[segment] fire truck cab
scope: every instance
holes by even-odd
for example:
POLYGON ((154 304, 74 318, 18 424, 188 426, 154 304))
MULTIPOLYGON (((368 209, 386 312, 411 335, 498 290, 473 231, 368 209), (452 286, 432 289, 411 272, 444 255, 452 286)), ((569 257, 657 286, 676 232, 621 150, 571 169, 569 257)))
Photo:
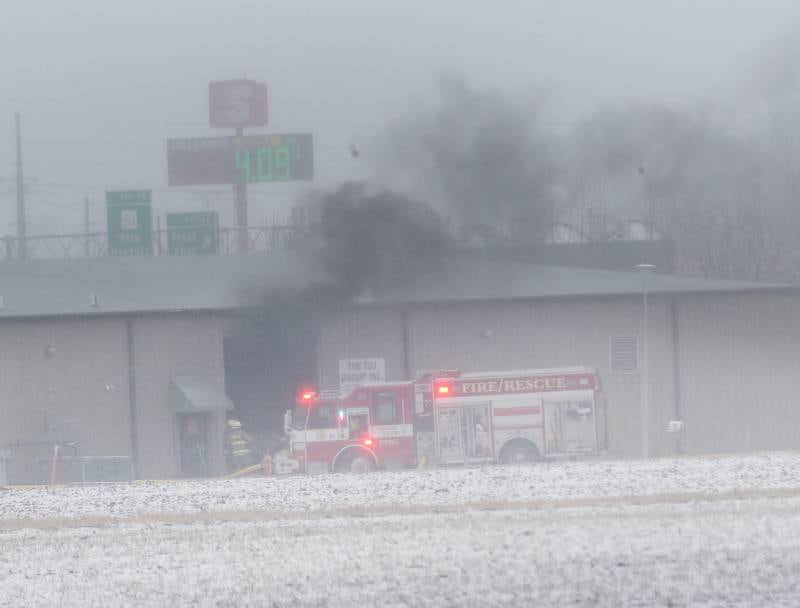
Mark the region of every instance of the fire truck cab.
POLYGON ((401 468, 416 465, 412 382, 398 382, 357 387, 344 397, 336 392, 303 393, 295 418, 303 420, 299 428, 286 429, 291 432, 291 452, 298 465, 294 468, 311 473, 318 472, 366 471, 376 468, 401 468))
POLYGON ((559 368, 555 369, 467 373, 455 370, 424 372, 412 381, 359 386, 347 395, 330 392, 302 394, 294 417, 287 413, 290 453, 279 463, 277 472, 320 472, 365 471, 377 468, 401 468, 428 464, 449 465, 488 462, 523 463, 549 458, 572 457, 599 453, 603 442, 604 410, 599 392, 600 384, 595 370, 588 368, 559 368))

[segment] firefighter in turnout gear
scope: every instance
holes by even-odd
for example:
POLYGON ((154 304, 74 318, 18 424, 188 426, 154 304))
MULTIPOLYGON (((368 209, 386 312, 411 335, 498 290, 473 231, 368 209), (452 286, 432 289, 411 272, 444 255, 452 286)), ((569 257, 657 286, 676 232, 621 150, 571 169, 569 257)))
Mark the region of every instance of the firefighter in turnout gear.
POLYGON ((252 440, 248 434, 242 430, 242 426, 240 421, 235 419, 230 419, 227 424, 228 428, 226 434, 224 450, 229 471, 234 472, 246 468, 252 464, 252 440))

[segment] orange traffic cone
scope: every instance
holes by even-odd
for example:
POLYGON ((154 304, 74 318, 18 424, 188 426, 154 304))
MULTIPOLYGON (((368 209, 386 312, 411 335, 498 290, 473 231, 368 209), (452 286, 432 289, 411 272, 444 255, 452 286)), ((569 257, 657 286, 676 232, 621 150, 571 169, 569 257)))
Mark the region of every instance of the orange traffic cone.
POLYGON ((273 462, 272 458, 270 454, 266 454, 263 459, 261 464, 262 470, 264 476, 273 476, 273 462))

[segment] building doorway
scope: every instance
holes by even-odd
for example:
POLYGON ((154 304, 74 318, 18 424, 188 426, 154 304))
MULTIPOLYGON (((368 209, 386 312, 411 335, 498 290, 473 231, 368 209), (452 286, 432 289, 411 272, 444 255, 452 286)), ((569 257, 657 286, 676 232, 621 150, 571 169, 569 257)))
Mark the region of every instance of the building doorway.
POLYGON ((241 314, 230 324, 224 340, 225 375, 226 392, 234 404, 233 416, 242 422, 243 427, 252 438, 255 452, 263 454, 274 447, 283 436, 283 421, 286 410, 293 409, 298 390, 304 386, 315 386, 317 378, 316 332, 308 315, 298 311, 280 309, 241 314))
POLYGON ((176 414, 179 434, 180 458, 180 473, 182 477, 191 478, 205 477, 209 475, 208 452, 208 426, 207 414, 176 414))

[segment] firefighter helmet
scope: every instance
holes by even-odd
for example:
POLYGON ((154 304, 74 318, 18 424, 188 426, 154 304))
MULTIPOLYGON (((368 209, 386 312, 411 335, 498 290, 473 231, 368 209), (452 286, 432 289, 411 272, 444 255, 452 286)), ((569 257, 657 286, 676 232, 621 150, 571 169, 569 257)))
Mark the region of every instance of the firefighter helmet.
POLYGON ((227 425, 228 423, 229 428, 234 429, 240 429, 242 425, 240 421, 235 419, 229 419, 227 425))

